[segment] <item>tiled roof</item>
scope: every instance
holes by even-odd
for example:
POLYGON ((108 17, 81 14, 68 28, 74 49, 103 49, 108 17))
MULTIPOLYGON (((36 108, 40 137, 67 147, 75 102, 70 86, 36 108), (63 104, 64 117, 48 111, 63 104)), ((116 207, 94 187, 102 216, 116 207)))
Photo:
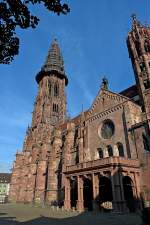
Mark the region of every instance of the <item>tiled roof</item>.
POLYGON ((134 85, 120 92, 119 94, 123 95, 129 98, 133 98, 134 96, 138 95, 138 90, 136 85, 134 85))
MULTIPOLYGON (((71 119, 67 122, 65 122, 65 123, 60 125, 61 130, 63 131, 67 129, 67 123, 70 122, 74 123, 76 127, 77 126, 80 124, 81 118, 81 114, 80 114, 75 117, 71 119)), ((85 119, 85 121, 88 113, 88 110, 84 112, 85 119)))
POLYGON ((11 177, 11 173, 0 173, 0 183, 10 183, 11 177))

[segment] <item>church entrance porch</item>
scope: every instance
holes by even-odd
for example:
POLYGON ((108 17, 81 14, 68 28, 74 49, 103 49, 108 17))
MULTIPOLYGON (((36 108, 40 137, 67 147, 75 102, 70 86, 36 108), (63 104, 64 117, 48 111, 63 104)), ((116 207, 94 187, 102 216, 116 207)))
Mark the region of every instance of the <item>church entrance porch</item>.
POLYGON ((126 205, 130 212, 134 212, 136 207, 135 202, 136 204, 135 198, 134 200, 133 189, 133 183, 130 177, 129 176, 125 176, 124 178, 123 176, 123 183, 124 195, 126 203, 126 205))
POLYGON ((112 187, 111 180, 108 178, 104 176, 100 176, 99 181, 99 201, 100 211, 101 209, 104 210, 111 210, 112 208, 113 195, 112 194, 112 187))
POLYGON ((90 211, 94 210, 93 209, 93 187, 92 180, 89 178, 84 178, 83 191, 84 207, 84 209, 86 209, 90 211))
POLYGON ((81 212, 85 210, 107 211, 122 212, 131 212, 136 209, 132 206, 136 205, 136 200, 140 198, 140 174, 138 165, 138 161, 134 160, 130 160, 118 157, 108 157, 110 158, 100 160, 96 160, 85 163, 80 163, 76 165, 70 166, 67 167, 64 173, 66 181, 65 184, 65 196, 64 207, 68 210, 74 207, 76 210, 81 212))
POLYGON ((70 180, 70 184, 71 188, 70 193, 71 191, 70 196, 71 194, 70 198, 71 196, 71 208, 76 208, 77 204, 78 194, 77 184, 77 180, 78 179, 74 178, 70 180))

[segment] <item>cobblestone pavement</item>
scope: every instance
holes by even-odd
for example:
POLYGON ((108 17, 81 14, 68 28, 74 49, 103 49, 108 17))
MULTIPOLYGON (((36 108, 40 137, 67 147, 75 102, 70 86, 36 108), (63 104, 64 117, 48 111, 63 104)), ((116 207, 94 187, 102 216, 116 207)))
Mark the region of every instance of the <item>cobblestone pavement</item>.
POLYGON ((1 204, 0 207, 0 225, 141 225, 141 220, 139 215, 135 214, 128 214, 124 215, 109 213, 90 212, 80 213, 80 214, 76 212, 68 212, 60 210, 54 210, 47 207, 46 208, 38 207, 34 207, 30 205, 16 204, 1 204))

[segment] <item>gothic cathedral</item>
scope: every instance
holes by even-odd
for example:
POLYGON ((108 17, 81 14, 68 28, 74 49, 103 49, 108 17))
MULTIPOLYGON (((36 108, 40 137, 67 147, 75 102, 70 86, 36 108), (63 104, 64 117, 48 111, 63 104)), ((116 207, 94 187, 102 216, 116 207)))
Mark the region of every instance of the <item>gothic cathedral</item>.
POLYGON ((34 108, 31 126, 27 130, 22 152, 17 152, 13 167, 9 200, 11 202, 19 202, 39 204, 46 204, 52 206, 63 207, 68 210, 74 208, 79 211, 90 210, 107 210, 123 212, 132 212, 140 209, 144 206, 150 206, 150 101, 150 28, 143 25, 133 15, 133 20, 132 29, 127 38, 127 45, 135 76, 136 84, 119 93, 115 93, 108 89, 108 80, 104 78, 100 89, 90 108, 71 120, 66 117, 66 101, 65 88, 68 84, 68 78, 65 73, 62 55, 56 39, 51 46, 45 63, 41 70, 36 76, 36 80, 39 86, 34 108))

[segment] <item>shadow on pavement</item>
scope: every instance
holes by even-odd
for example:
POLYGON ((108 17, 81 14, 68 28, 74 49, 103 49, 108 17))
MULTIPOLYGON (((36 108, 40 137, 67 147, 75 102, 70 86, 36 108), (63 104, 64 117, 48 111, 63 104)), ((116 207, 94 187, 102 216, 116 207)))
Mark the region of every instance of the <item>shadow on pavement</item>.
MULTIPOLYGON (((126 223, 123 222, 125 222, 121 215, 117 215, 117 224, 116 223, 116 215, 111 214, 107 213, 103 213, 103 215, 86 212, 85 212, 79 215, 67 218, 56 218, 44 217, 42 214, 41 217, 40 217, 30 220, 24 222, 20 222, 14 217, 7 217, 6 215, 1 217, 0 218, 0 225, 79 225, 77 224, 86 225, 109 225, 120 225, 124 224, 129 225, 134 225, 132 224, 140 225, 142 221, 138 221, 138 223, 134 221, 130 221, 126 223)), ((3 212, 1 215, 4 214, 3 212)))

